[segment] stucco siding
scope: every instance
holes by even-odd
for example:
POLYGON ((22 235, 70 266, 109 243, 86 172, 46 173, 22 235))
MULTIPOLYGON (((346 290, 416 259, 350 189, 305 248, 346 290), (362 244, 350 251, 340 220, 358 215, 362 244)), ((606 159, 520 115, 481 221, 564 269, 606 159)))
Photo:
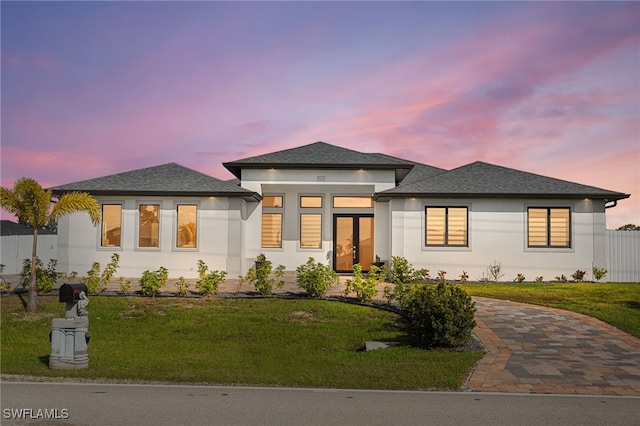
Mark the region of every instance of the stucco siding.
POLYGON ((433 278, 440 269, 446 271, 448 279, 455 279, 465 270, 473 281, 487 276, 487 267, 495 262, 502 264, 503 281, 512 281, 520 272, 530 281, 541 275, 546 280, 553 280, 557 276, 564 275, 568 277, 578 269, 590 272, 594 261, 594 240, 598 242, 597 233, 604 232, 604 224, 599 215, 604 213, 592 214, 593 208, 591 201, 525 200, 505 200, 475 199, 462 202, 458 199, 414 199, 405 201, 401 207, 398 202, 393 211, 392 238, 392 251, 394 255, 404 256, 417 267, 429 269, 433 278), (528 206, 571 207, 571 248, 527 248, 527 210, 528 206), (425 242, 425 206, 466 206, 468 210, 468 247, 426 247, 425 242))
MULTIPOLYGON (((201 259, 212 269, 224 270, 231 274, 240 274, 240 264, 236 261, 230 261, 229 244, 230 239, 241 240, 240 211, 240 203, 231 204, 227 198, 194 199, 190 198, 119 198, 97 197, 100 203, 123 203, 122 218, 121 247, 101 247, 100 227, 93 227, 86 214, 78 213, 64 217, 59 224, 59 239, 58 250, 60 270, 66 272, 76 271, 82 276, 90 269, 93 262, 99 262, 102 267, 109 262, 112 254, 117 252, 120 256, 120 265, 116 275, 128 277, 140 277, 144 270, 155 270, 162 266, 166 267, 172 277, 194 278, 198 276, 197 261, 201 259), (137 240, 138 236, 138 208, 140 204, 160 204, 160 221, 159 244, 157 248, 139 248, 137 240), (196 204, 198 208, 197 231, 197 249, 176 249, 176 228, 177 214, 176 209, 178 204, 196 204), (73 236, 68 230, 73 228, 73 236)), ((242 247, 232 246, 237 260, 242 247)))

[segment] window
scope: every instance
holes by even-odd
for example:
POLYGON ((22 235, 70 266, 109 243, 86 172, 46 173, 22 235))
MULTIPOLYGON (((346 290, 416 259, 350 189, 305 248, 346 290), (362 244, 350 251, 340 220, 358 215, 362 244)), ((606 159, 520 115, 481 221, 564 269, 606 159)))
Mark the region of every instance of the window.
POLYGON ((121 237, 122 215, 122 204, 102 204, 102 226, 101 247, 121 247, 121 237))
POLYGON ((282 213, 262 213, 262 248, 278 248, 282 247, 282 213))
POLYGON ((335 196, 333 199, 333 208, 373 208, 373 198, 366 196, 335 196))
POLYGON ((283 197, 281 196, 264 196, 262 201, 263 207, 270 208, 282 208, 283 206, 283 197))
POLYGON ((303 208, 322 208, 322 196, 301 196, 300 199, 300 207, 303 208))
POLYGON ((312 248, 316 249, 322 247, 322 214, 315 214, 303 213, 300 217, 300 248, 312 248))
POLYGON ((263 207, 262 220, 262 231, 261 246, 264 248, 281 248, 282 246, 283 206, 283 196, 264 195, 262 202, 263 207))
POLYGON ((141 204, 139 207, 139 236, 138 247, 148 248, 151 247, 155 248, 159 247, 159 205, 155 204, 141 204))
POLYGON ((570 247, 570 208, 528 208, 528 247, 570 247))
POLYGON ((179 248, 197 248, 197 205, 177 205, 177 231, 176 246, 179 248))
POLYGON ((468 246, 467 233, 467 207, 426 207, 426 246, 468 246))

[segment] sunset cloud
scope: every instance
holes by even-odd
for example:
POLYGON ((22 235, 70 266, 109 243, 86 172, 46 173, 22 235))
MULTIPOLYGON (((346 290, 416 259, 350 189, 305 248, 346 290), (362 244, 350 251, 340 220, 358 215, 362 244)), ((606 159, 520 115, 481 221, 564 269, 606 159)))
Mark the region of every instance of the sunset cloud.
POLYGON ((637 2, 329 2, 8 2, 2 4, 2 183, 27 175, 55 185, 173 161, 222 178, 232 177, 220 163, 322 140, 352 149, 381 152, 450 169, 479 160, 633 194, 607 213, 609 227, 640 220, 640 48, 640 15, 637 2))

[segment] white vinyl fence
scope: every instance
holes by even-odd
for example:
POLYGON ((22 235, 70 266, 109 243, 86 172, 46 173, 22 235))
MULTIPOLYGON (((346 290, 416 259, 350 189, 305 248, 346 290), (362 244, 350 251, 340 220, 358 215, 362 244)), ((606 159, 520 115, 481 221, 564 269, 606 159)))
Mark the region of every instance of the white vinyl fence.
POLYGON ((606 230, 607 242, 607 265, 608 273, 604 279, 610 282, 640 282, 640 231, 626 231, 606 230))
MULTIPOLYGON (((1 237, 0 250, 0 264, 6 265, 3 274, 19 274, 22 269, 22 264, 24 259, 31 259, 33 239, 33 235, 10 235, 1 237)), ((57 247, 57 235, 53 234, 49 235, 38 235, 37 255, 42 261, 45 267, 50 259, 56 259, 57 247)))

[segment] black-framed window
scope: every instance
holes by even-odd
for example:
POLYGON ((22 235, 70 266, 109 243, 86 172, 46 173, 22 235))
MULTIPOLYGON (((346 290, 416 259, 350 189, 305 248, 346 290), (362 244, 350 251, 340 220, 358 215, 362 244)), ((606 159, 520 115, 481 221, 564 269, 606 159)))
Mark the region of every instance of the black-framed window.
POLYGON ((528 207, 528 233, 527 237, 528 247, 552 247, 567 248, 571 246, 571 213, 570 208, 562 207, 528 207))
POLYGON ((449 246, 464 247, 468 246, 468 207, 425 207, 425 246, 449 246))

